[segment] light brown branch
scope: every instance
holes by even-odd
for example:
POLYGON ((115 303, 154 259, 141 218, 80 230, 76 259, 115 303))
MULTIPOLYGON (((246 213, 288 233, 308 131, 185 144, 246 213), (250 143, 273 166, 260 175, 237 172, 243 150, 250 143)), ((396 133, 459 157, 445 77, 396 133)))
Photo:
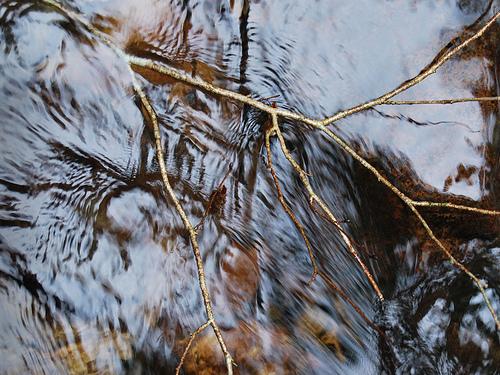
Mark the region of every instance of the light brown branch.
POLYGON ((156 114, 142 89, 134 78, 134 89, 140 99, 142 104, 148 115, 152 124, 155 142, 157 160, 159 164, 162 180, 169 197, 173 202, 177 212, 181 218, 185 227, 188 231, 196 263, 199 285, 208 321, 212 327, 226 360, 228 374, 232 375, 233 371, 233 359, 228 351, 224 340, 215 319, 212 308, 211 300, 207 286, 203 262, 197 239, 197 234, 175 194, 169 180, 164 159, 164 155, 160 129, 156 114))
POLYGON ((183 365, 188 352, 197 335, 199 334, 209 326, 211 325, 210 321, 208 321, 202 325, 195 330, 190 336, 188 343, 185 348, 178 365, 177 364, 175 375, 179 375, 183 365))
POLYGON ((445 202, 441 202, 419 201, 411 200, 412 205, 415 206, 428 207, 445 208, 461 210, 482 214, 487 215, 496 216, 500 216, 500 211, 487 209, 477 208, 463 205, 459 205, 451 203, 445 202))
POLYGON ((272 158, 272 154, 270 144, 270 137, 273 132, 273 129, 268 129, 265 134, 265 141, 268 165, 271 174, 274 182, 279 200, 283 208, 293 222, 297 229, 301 235, 304 241, 309 254, 309 256, 313 270, 309 283, 310 284, 315 280, 318 274, 318 269, 315 257, 309 240, 305 232, 304 228, 286 202, 286 201, 281 190, 279 180, 273 166, 272 158))
POLYGON ((362 104, 353 107, 321 120, 316 120, 294 112, 278 108, 274 108, 250 97, 228 90, 217 87, 197 77, 193 77, 185 73, 160 63, 151 60, 130 55, 126 55, 130 64, 150 69, 169 76, 177 80, 185 82, 198 87, 214 94, 219 95, 246 104, 250 105, 263 111, 290 119, 300 121, 315 127, 325 126, 339 120, 359 112, 366 110, 375 106, 383 104, 391 98, 405 91, 421 82, 431 75, 436 72, 438 68, 471 43, 483 35, 500 17, 500 12, 498 12, 482 27, 475 33, 460 44, 444 54, 433 63, 421 71, 418 75, 402 84, 396 88, 379 97, 362 104))
POLYGON ((125 58, 126 53, 120 48, 110 39, 108 35, 102 32, 96 28, 90 23, 85 19, 75 12, 70 9, 66 8, 56 1, 52 0, 40 0, 44 3, 55 8, 59 11, 64 14, 70 19, 79 23, 85 27, 89 31, 117 53, 121 58, 125 58))
POLYGON ((500 12, 497 12, 490 20, 477 31, 457 46, 453 48, 438 58, 432 63, 421 71, 418 75, 400 85, 396 88, 374 99, 346 110, 341 111, 336 114, 321 121, 321 125, 326 125, 378 105, 383 104, 389 99, 405 91, 421 82, 434 73, 445 63, 475 40, 482 36, 500 17, 500 12))
POLYGON ((483 102, 500 101, 500 96, 493 97, 488 97, 466 98, 444 99, 422 100, 401 100, 397 101, 389 100, 380 105, 435 105, 437 104, 442 105, 462 103, 469 102, 483 102))
POLYGON ((197 239, 197 235, 186 214, 176 196, 169 181, 165 163, 160 130, 156 114, 145 94, 133 74, 126 54, 110 40, 108 36, 98 30, 76 13, 70 10, 65 8, 55 1, 51 0, 41 0, 47 4, 54 7, 71 19, 75 20, 87 28, 93 34, 116 52, 116 54, 127 62, 132 78, 134 89, 149 117, 153 128, 157 160, 160 167, 160 171, 163 183, 170 199, 172 200, 177 211, 189 233, 192 248, 195 258, 199 284, 207 317, 221 348, 224 355, 228 374, 232 375, 234 362, 226 346, 225 342, 215 319, 212 308, 210 295, 206 284, 206 280, 202 258, 197 239))
POLYGON ((272 113, 273 130, 276 134, 280 143, 282 151, 285 156, 295 170, 309 194, 310 205, 313 205, 315 201, 328 217, 330 221, 337 229, 348 250, 355 259, 362 269, 379 298, 382 302, 384 299, 383 295, 379 287, 371 273, 366 266, 352 243, 351 239, 346 234, 337 218, 335 217, 326 204, 314 191, 311 186, 307 174, 293 158, 289 152, 283 136, 279 127, 277 115, 272 113))

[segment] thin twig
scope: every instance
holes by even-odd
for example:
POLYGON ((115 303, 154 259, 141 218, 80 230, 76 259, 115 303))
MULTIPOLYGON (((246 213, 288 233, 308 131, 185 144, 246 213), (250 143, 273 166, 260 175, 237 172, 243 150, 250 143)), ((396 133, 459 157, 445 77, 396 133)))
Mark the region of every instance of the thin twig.
POLYGON ((451 264, 465 273, 476 285, 482 295, 485 302, 495 322, 497 330, 500 330, 500 322, 498 318, 490 300, 486 293, 487 284, 476 277, 470 270, 457 260, 435 235, 432 230, 416 208, 415 206, 409 204, 409 207, 421 223, 429 236, 447 256, 451 264))
POLYGON ((268 164, 269 169, 274 182, 279 200, 283 208, 293 222, 296 227, 301 235, 304 241, 309 254, 309 256, 313 270, 312 274, 308 283, 311 284, 316 278, 318 274, 318 268, 314 254, 309 240, 305 232, 304 228, 286 202, 281 189, 280 186, 279 180, 273 166, 272 158, 272 154, 270 144, 270 137, 273 132, 273 129, 268 129, 265 134, 265 140, 268 164))
MULTIPOLYGON (((317 209, 315 205, 314 204, 310 207, 315 213, 326 221, 333 224, 331 220, 324 212, 317 209)), ((364 250, 370 257, 374 257, 374 255, 369 253, 368 248, 367 250, 366 246, 362 245, 358 242, 352 238, 350 236, 350 239, 354 247, 358 249, 363 248, 364 248, 364 250)), ((347 232, 342 227, 341 229, 337 227, 337 230, 342 231, 347 236, 348 236, 347 232)), ((339 220, 339 224, 343 224, 347 222, 343 221, 345 220, 341 221, 339 220)))
POLYGON ((427 207, 447 208, 467 211, 486 215, 495 216, 500 216, 500 211, 487 209, 478 208, 462 205, 452 204, 454 203, 442 202, 420 201, 411 200, 412 205, 416 206, 427 207))
POLYGON ((96 28, 90 23, 85 19, 75 12, 63 6, 59 2, 52 0, 40 0, 44 3, 55 8, 64 14, 69 18, 79 23, 89 30, 91 33, 97 37, 108 46, 114 50, 120 57, 125 58, 123 57, 127 54, 111 40, 108 35, 102 32, 96 28))
POLYGON ((187 345, 186 346, 179 362, 176 368, 176 373, 174 374, 179 375, 184 362, 188 352, 197 335, 199 334, 209 326, 211 325, 210 321, 208 321, 202 325, 195 330, 195 331, 191 333, 190 338, 187 345))
POLYGON ((466 98, 444 99, 420 100, 400 100, 396 101, 390 100, 384 102, 380 105, 433 105, 437 104, 442 105, 462 103, 469 102, 483 102, 500 101, 500 96, 493 97, 488 97, 466 98))
POLYGON ((379 299, 383 302, 384 298, 383 295, 379 287, 371 273, 366 266, 353 245, 350 238, 346 234, 337 218, 335 217, 326 204, 314 191, 311 186, 307 174, 293 158, 288 150, 283 136, 279 127, 277 114, 272 115, 273 130, 276 134, 280 143, 282 151, 285 156, 295 170, 309 194, 309 199, 311 206, 316 202, 318 204, 328 217, 330 221, 337 229, 348 250, 358 263, 375 291, 379 299))

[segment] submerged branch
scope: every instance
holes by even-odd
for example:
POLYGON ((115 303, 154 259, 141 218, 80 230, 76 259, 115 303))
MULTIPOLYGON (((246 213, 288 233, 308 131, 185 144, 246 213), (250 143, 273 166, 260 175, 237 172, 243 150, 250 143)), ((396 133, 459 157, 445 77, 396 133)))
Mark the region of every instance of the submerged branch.
POLYGON ((277 115, 273 114, 272 117, 273 127, 272 129, 276 134, 279 140, 283 154, 290 163, 297 173, 308 193, 311 206, 316 202, 327 216, 329 220, 337 229, 343 241, 346 245, 348 250, 360 266, 379 298, 382 302, 384 299, 383 295, 379 287, 371 273, 359 255, 352 242, 345 232, 340 224, 340 222, 333 214, 326 204, 314 191, 309 182, 308 175, 292 157, 287 147, 283 136, 279 127, 277 115))
POLYGON ((272 158, 272 154, 270 144, 270 137, 273 132, 273 127, 272 129, 267 130, 265 136, 265 141, 268 165, 269 170, 273 179, 279 200, 283 208, 293 222, 303 239, 307 248, 312 266, 313 270, 309 283, 310 284, 315 280, 318 274, 318 268, 316 260, 309 240, 305 232, 304 228, 286 202, 282 192, 278 178, 273 166, 272 158))

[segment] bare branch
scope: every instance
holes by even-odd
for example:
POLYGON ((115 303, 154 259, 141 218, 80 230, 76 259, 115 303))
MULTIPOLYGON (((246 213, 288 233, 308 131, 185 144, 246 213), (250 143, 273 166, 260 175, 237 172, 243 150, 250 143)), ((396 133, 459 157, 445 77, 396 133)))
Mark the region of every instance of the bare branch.
POLYGON ((309 182, 307 174, 293 158, 289 152, 283 136, 279 127, 277 115, 273 113, 272 117, 273 125, 273 130, 276 134, 279 140, 281 147, 283 153, 292 166, 298 174, 302 182, 309 194, 310 204, 312 205, 315 201, 326 214, 330 221, 337 229, 348 250, 358 263, 375 291, 379 299, 383 302, 384 298, 383 295, 379 287, 374 278, 360 257, 351 240, 347 235, 340 224, 339 220, 335 217, 326 204, 313 190, 309 182))
POLYGON ((203 262, 197 239, 197 234, 175 194, 169 180, 164 159, 164 154, 162 145, 160 129, 156 114, 142 89, 136 80, 134 80, 134 88, 144 107, 150 119, 153 129, 154 134, 157 158, 160 167, 160 171, 163 183, 167 191, 169 197, 174 203, 176 209, 183 222, 186 229, 188 230, 196 263, 199 285, 202 296, 205 309, 209 322, 212 327, 226 360, 227 370, 230 375, 233 373, 233 361, 231 356, 227 349, 226 345, 219 328, 215 320, 212 308, 211 300, 207 286, 203 262))
POLYGON ((194 77, 164 64, 147 59, 129 55, 124 56, 132 66, 137 66, 153 70, 159 73, 164 74, 178 80, 200 88, 213 94, 222 96, 232 100, 252 106, 270 114, 274 114, 286 118, 299 121, 317 128, 327 125, 344 118, 379 105, 385 104, 389 99, 405 91, 421 82, 429 76, 436 72, 438 68, 472 42, 484 34, 500 17, 500 12, 498 12, 481 28, 475 33, 459 45, 443 55, 412 79, 402 84, 395 89, 377 98, 338 113, 322 120, 315 120, 304 115, 283 109, 274 107, 252 98, 232 91, 215 86, 197 77, 194 77))
POLYGON ((475 40, 482 36, 500 17, 500 12, 497 12, 484 26, 457 46, 448 51, 425 68, 416 76, 400 85, 394 89, 377 98, 338 113, 321 121, 321 125, 327 125, 346 117, 384 103, 389 99, 405 91, 421 82, 434 73, 445 63, 475 40))
POLYGON ((281 190, 279 180, 273 166, 271 149, 270 144, 270 137, 273 132, 273 128, 267 130, 265 136, 265 140, 268 164, 268 167, 272 176, 275 185, 279 200, 281 204, 285 211, 293 222, 301 235, 304 241, 309 254, 310 260, 313 268, 313 272, 309 281, 309 285, 315 280, 318 274, 318 269, 315 257, 309 240, 305 232, 304 228, 286 202, 281 190))
POLYGON ((396 101, 388 100, 380 105, 433 105, 437 104, 442 105, 462 103, 469 102, 489 102, 500 101, 500 96, 493 97, 488 97, 466 98, 444 99, 422 100, 404 100, 396 101))
POLYGON ((482 295, 485 302, 495 322, 497 330, 500 330, 500 322, 498 318, 491 302, 488 296, 487 296, 485 288, 489 287, 484 282, 480 280, 467 268, 454 257, 451 253, 442 243, 435 235, 432 230, 427 223, 423 218, 414 205, 409 205, 409 207, 423 226, 429 236, 446 255, 452 265, 464 272, 476 285, 482 295))
POLYGON ((427 207, 446 208, 461 210, 482 214, 487 215, 496 216, 500 216, 500 211, 487 209, 477 208, 463 205, 459 205, 451 203, 445 202, 441 202, 419 201, 411 200, 412 205, 415 206, 427 207))

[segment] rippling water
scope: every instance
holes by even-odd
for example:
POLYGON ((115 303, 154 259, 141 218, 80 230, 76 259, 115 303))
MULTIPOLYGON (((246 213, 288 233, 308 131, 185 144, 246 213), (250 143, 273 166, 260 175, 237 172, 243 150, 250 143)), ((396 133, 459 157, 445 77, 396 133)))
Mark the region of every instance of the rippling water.
MULTIPOLYGON (((137 106, 126 65, 102 42, 55 10, 36 1, 0 1, 0 372, 10 374, 173 373, 191 332, 206 320, 188 236, 161 183, 151 131, 137 106)), ((159 116, 169 174, 178 197, 194 223, 202 217, 211 194, 226 176, 227 196, 220 213, 208 217, 199 237, 216 316, 241 374, 393 374, 494 374, 500 367, 499 337, 482 297, 470 280, 446 261, 403 205, 362 168, 316 132, 290 121, 283 125, 290 150, 312 176, 312 185, 344 223, 346 232, 355 239, 388 300, 382 305, 342 243, 337 230, 311 211, 302 185, 273 140, 273 159, 286 197, 307 231, 323 268, 385 333, 379 336, 321 279, 308 287, 311 265, 300 235, 279 204, 265 161, 262 130, 267 118, 256 110, 235 104, 150 72, 136 72, 159 116)), ((259 98, 277 95, 277 105, 319 118, 382 94, 420 71, 449 41, 479 19, 483 21, 500 9, 499 1, 289 1, 165 1, 82 0, 64 2, 106 33, 127 52, 167 63, 223 87, 259 98)), ((470 103, 445 106, 382 106, 339 122, 334 128, 406 192, 417 198, 450 200, 495 207, 500 189, 498 103, 470 103)), ((408 99, 492 96, 500 94, 500 30, 498 22, 485 36, 420 85, 401 96, 408 99)), ((498 220, 447 211, 423 211, 436 233, 473 272, 489 284, 488 294, 500 315, 500 248, 498 220)), ((225 370, 213 333, 207 331, 196 340, 184 367, 186 373, 218 374, 225 370)))

